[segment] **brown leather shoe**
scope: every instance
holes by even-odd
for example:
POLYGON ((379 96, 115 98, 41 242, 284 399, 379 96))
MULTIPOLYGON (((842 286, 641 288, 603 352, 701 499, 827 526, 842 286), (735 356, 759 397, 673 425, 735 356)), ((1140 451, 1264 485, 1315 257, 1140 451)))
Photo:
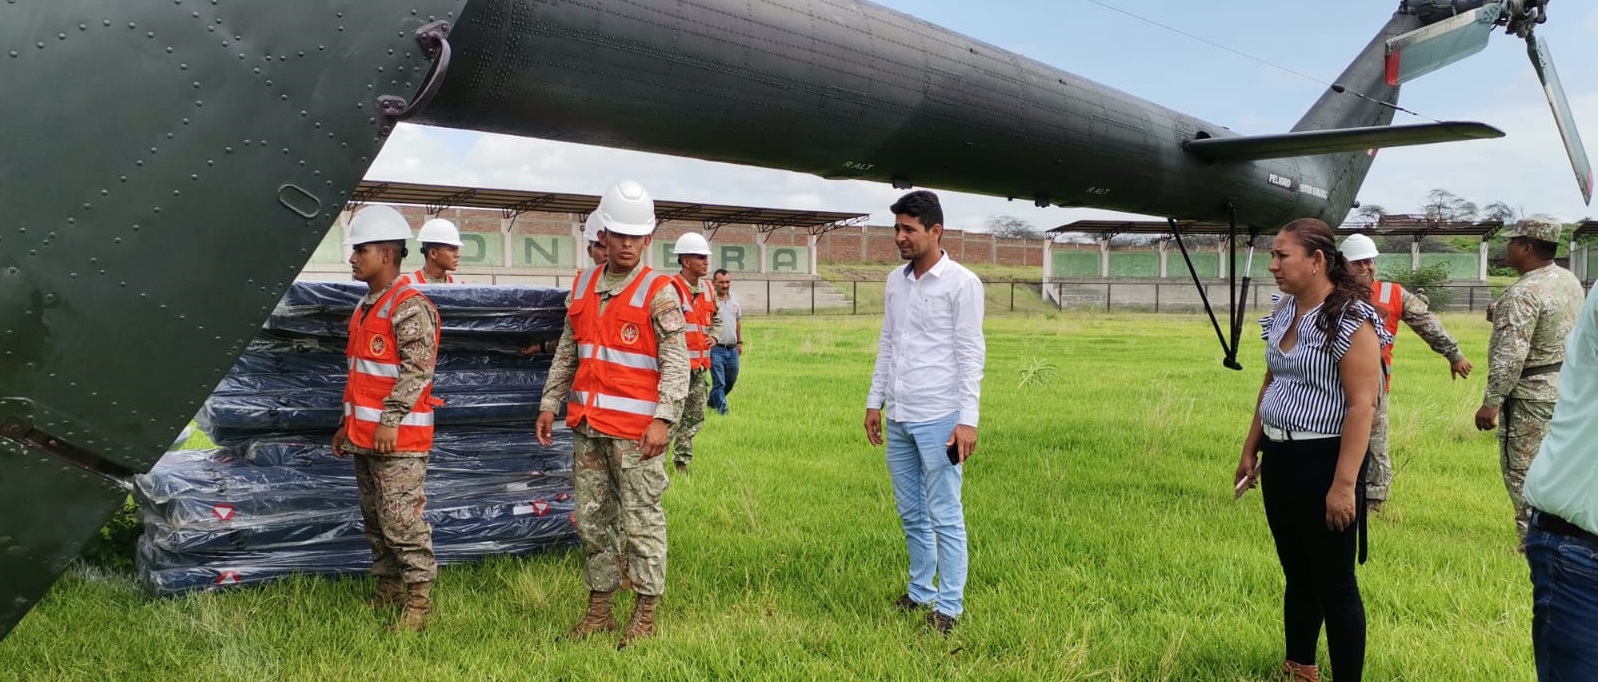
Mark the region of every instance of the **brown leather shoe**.
POLYGON ((624 649, 630 644, 637 640, 652 637, 655 633, 655 614, 660 596, 639 595, 631 617, 617 646, 618 650, 624 649))
POLYGON ((1301 664, 1289 660, 1284 662, 1283 667, 1278 675, 1278 679, 1284 682, 1319 682, 1318 666, 1301 664))
POLYGON ((395 632, 416 632, 424 629, 427 616, 432 612, 432 601, 430 597, 431 582, 420 582, 406 585, 405 608, 389 629, 395 632))
POLYGON ((935 610, 930 610, 927 616, 928 623, 933 629, 946 636, 952 633, 957 624, 957 619, 942 613, 935 610))
POLYGON ((614 631, 618 629, 618 625, 613 616, 613 604, 614 592, 603 592, 591 591, 587 610, 584 616, 563 638, 569 640, 580 639, 596 633, 614 631))
POLYGON ((406 594, 404 586, 398 579, 388 578, 378 578, 376 592, 367 601, 369 605, 375 609, 387 608, 399 605, 406 601, 406 594))
POLYGON ((894 603, 897 609, 904 612, 912 612, 931 608, 929 604, 923 604, 915 601, 907 594, 902 594, 894 603))

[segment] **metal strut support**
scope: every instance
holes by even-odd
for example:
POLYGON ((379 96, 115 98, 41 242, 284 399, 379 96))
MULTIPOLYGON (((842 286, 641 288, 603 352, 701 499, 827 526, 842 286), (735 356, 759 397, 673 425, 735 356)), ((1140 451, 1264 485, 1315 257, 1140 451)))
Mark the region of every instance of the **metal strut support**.
POLYGON ((1248 250, 1241 289, 1237 285, 1237 230, 1235 205, 1229 202, 1227 208, 1229 219, 1227 238, 1229 242, 1228 284, 1229 322, 1230 341, 1222 330, 1204 287, 1196 271, 1175 219, 1168 217, 1168 223, 1218 338, 1224 354, 1223 366, 1237 371, 1243 369, 1237 358, 1251 278, 1252 263, 1256 230, 1250 227, 1248 250))

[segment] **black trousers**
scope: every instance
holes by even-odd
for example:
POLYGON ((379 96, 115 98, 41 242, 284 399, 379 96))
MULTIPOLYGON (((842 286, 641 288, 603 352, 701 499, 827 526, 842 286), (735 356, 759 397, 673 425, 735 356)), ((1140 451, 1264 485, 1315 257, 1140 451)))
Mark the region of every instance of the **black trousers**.
MULTIPOLYGON (((1329 530, 1326 523, 1326 497, 1334 479, 1341 442, 1340 437, 1302 441, 1264 442, 1260 479, 1265 511, 1285 578, 1283 613, 1286 658, 1294 662, 1313 666, 1322 623, 1326 628, 1332 672, 1337 682, 1357 682, 1362 677, 1366 637, 1366 615, 1355 575, 1355 559, 1364 520, 1364 484, 1355 484, 1358 521, 1341 531, 1329 530)), ((1368 455, 1356 481, 1363 481, 1368 455)))

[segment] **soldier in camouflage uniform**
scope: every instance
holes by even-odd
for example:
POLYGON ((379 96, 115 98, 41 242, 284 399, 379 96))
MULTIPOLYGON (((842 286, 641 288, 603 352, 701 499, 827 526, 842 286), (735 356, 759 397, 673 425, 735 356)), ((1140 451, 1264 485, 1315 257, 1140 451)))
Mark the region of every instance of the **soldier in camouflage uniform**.
POLYGON ((1350 262, 1350 269, 1360 281, 1372 289, 1372 305, 1382 312, 1387 331, 1395 341, 1382 348, 1384 381, 1373 420, 1369 447, 1371 456, 1366 475, 1368 511, 1378 513, 1388 498, 1393 474, 1389 444, 1389 423, 1388 400, 1392 371, 1392 359, 1399 321, 1405 323, 1436 353, 1449 360, 1451 373, 1454 378, 1468 378, 1473 367, 1460 351, 1457 343, 1432 313, 1425 298, 1395 283, 1376 280, 1377 248, 1372 239, 1356 233, 1345 239, 1339 249, 1350 262))
POLYGON ((372 367, 380 362, 351 355, 351 385, 346 391, 346 416, 332 443, 336 457, 353 455, 365 536, 373 552, 372 574, 378 579, 378 591, 369 601, 373 607, 405 606, 391 630, 420 630, 432 609, 430 591, 437 574, 430 527, 423 518, 426 502, 423 488, 432 433, 430 390, 436 362, 439 324, 436 310, 425 296, 400 291, 399 268, 409 227, 397 211, 383 205, 364 209, 351 223, 352 268, 355 279, 368 283, 369 292, 360 303, 351 322, 352 349, 369 347, 379 353, 391 342, 394 353, 382 355, 398 362, 377 367, 380 382, 392 377, 392 388, 383 399, 375 426, 360 412, 379 412, 352 395, 357 381, 373 381, 360 376, 359 362, 372 367))
POLYGON ((673 433, 673 460, 676 471, 686 473, 693 458, 693 439, 704 423, 711 382, 710 372, 711 352, 715 338, 720 334, 720 321, 715 300, 703 283, 709 269, 710 248, 704 237, 696 233, 688 233, 679 238, 675 250, 681 269, 676 278, 688 324, 687 340, 691 364, 689 393, 682 406, 680 418, 673 433))
POLYGON ((540 442, 550 445, 553 420, 564 402, 574 438, 575 523, 586 555, 586 584, 591 593, 586 615, 566 636, 573 639, 618 628, 612 613, 614 591, 630 586, 638 595, 635 608, 618 644, 619 649, 654 633, 656 606, 666 587, 667 527, 661 501, 668 484, 663 462, 671 424, 678 420, 680 403, 688 395, 689 357, 684 337, 686 323, 670 275, 653 271, 640 263, 655 225, 652 200, 638 183, 624 181, 608 190, 598 209, 605 218, 607 264, 579 277, 567 302, 569 313, 548 376, 535 429, 540 442), (627 351, 654 347, 654 354, 627 351), (647 328, 630 320, 647 318, 647 328))
POLYGON ((1489 346, 1489 375, 1482 405, 1474 417, 1480 430, 1499 429, 1501 467, 1506 487, 1516 511, 1516 527, 1522 540, 1526 535, 1530 513, 1521 493, 1525 474, 1538 450, 1552 416, 1567 337, 1578 317, 1586 294, 1574 274, 1553 262, 1561 232, 1560 224, 1527 219, 1509 232, 1507 260, 1522 276, 1501 294, 1494 308, 1494 327, 1489 346))

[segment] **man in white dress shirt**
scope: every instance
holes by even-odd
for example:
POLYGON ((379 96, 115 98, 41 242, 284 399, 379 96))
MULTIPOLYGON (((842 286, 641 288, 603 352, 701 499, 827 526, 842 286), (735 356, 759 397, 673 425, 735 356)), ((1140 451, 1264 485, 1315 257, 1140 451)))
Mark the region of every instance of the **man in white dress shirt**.
POLYGON ((961 497, 962 465, 976 447, 980 388, 985 360, 983 283, 969 270, 953 261, 940 247, 943 214, 936 194, 917 190, 904 196, 890 208, 896 217, 895 240, 906 266, 891 271, 886 284, 884 321, 866 409, 865 430, 872 445, 884 444, 883 410, 886 409, 886 459, 908 547, 910 584, 896 605, 905 611, 927 610, 928 625, 947 635, 963 612, 963 592, 967 575, 966 532, 961 497))

